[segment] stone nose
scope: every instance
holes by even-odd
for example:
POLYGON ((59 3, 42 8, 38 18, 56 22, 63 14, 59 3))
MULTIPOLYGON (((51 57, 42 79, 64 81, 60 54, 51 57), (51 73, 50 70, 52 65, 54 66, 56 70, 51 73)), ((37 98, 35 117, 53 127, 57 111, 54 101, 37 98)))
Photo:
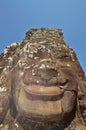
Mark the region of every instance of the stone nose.
POLYGON ((37 76, 39 76, 43 81, 48 82, 52 79, 52 78, 57 77, 58 74, 56 70, 52 69, 41 69, 37 70, 37 76))

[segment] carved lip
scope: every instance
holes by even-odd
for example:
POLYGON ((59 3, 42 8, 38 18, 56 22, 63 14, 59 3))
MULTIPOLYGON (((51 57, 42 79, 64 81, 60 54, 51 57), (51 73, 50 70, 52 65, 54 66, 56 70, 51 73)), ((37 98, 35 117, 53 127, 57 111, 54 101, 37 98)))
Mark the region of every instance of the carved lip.
POLYGON ((60 88, 55 86, 51 86, 49 87, 48 85, 48 87, 33 85, 28 86, 24 87, 24 89, 26 96, 30 99, 38 100, 37 99, 48 101, 46 100, 50 100, 54 101, 60 98, 61 98, 62 94, 63 96, 64 89, 60 89, 60 88))

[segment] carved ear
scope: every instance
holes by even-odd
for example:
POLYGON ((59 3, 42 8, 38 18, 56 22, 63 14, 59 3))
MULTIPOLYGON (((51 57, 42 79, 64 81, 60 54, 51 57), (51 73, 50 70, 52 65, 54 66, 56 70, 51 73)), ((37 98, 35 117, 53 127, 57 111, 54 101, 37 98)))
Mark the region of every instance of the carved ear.
POLYGON ((10 83, 9 78, 10 80, 9 72, 7 68, 4 68, 0 74, 0 125, 2 123, 7 113, 9 107, 9 103, 10 91, 10 83))
POLYGON ((11 86, 10 81, 11 77, 10 79, 10 73, 11 75, 10 71, 13 65, 16 64, 17 60, 18 60, 18 56, 16 55, 18 55, 18 51, 16 51, 19 46, 19 45, 18 43, 14 43, 12 44, 6 48, 2 54, 0 56, 0 123, 2 123, 5 117, 9 107, 10 99, 11 93, 10 95, 11 90, 11 86), (15 52, 16 54, 14 57, 15 52))
POLYGON ((86 126, 86 78, 85 78, 83 79, 80 81, 79 80, 78 93, 78 102, 81 115, 84 120, 86 126))

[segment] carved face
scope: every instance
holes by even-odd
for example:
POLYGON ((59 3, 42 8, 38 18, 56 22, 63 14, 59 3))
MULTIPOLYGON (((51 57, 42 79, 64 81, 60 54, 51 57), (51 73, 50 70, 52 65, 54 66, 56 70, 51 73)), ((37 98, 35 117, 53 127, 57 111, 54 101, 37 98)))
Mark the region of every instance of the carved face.
POLYGON ((59 49, 59 45, 47 45, 43 43, 42 45, 41 43, 38 45, 34 45, 34 46, 31 44, 26 46, 29 46, 29 51, 27 55, 23 53, 19 60, 16 67, 13 69, 12 76, 12 86, 14 102, 17 110, 19 114, 24 116, 30 119, 38 121, 59 121, 65 118, 69 117, 69 116, 74 110, 76 106, 77 92, 77 80, 76 69, 76 65, 73 60, 68 51, 67 46, 61 46, 59 49))

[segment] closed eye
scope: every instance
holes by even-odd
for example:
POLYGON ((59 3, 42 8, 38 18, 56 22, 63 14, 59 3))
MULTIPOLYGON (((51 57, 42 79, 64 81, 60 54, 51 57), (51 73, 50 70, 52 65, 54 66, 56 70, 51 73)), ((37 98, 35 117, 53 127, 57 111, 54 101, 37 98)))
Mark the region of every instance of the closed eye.
POLYGON ((58 59, 66 59, 71 58, 67 55, 61 55, 56 58, 58 59))

